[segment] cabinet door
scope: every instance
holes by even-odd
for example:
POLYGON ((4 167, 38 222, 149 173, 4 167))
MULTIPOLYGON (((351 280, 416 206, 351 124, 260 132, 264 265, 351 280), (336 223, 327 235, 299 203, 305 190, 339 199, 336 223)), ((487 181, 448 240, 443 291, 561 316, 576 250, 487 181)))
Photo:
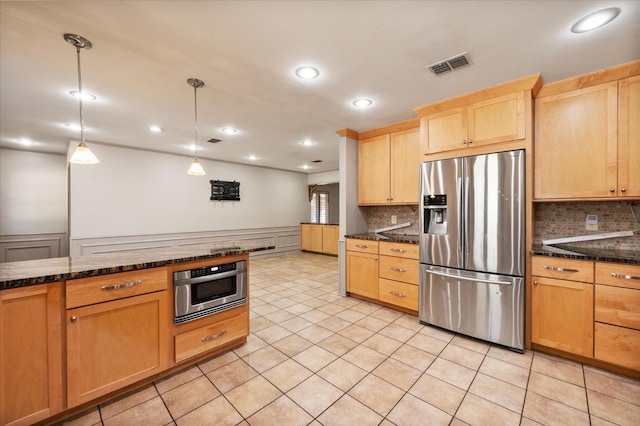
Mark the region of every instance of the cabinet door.
POLYGON ((347 251, 347 291, 356 294, 378 300, 378 258, 377 254, 371 254, 356 252, 351 252, 347 251))
POLYGON ((539 199, 606 198, 616 197, 617 186, 617 82, 613 82, 551 96, 536 99, 535 168, 535 189, 534 198, 539 199))
POLYGON ((619 135, 618 146, 619 150, 618 159, 618 195, 624 197, 640 197, 640 76, 635 76, 620 81, 619 106, 619 135))
POLYGON ((338 255, 339 226, 333 225, 323 225, 322 230, 322 252, 329 254, 338 255))
POLYGON ((56 414, 62 410, 62 352, 61 319, 62 315, 61 294, 61 283, 55 283, 1 291, 0 296, 0 424, 32 424, 56 414))
POLYGON ((67 368, 68 402, 69 407, 76 406, 160 372, 167 368, 168 335, 167 320, 169 313, 166 302, 166 291, 162 291, 68 310, 66 314, 67 344, 67 368))
POLYGON ((307 251, 322 252, 322 245, 323 241, 322 234, 322 225, 302 224, 301 227, 301 249, 307 251))
POLYGON ((543 277, 533 276, 532 297, 532 342, 553 348, 587 357, 593 357, 593 285, 589 283, 574 282, 554 279, 543 277))
POLYGON ((468 136, 467 121, 467 108, 465 107, 445 111, 421 118, 421 137, 426 145, 426 154, 452 150, 464 148, 468 146, 467 141, 468 136))
POLYGON ((390 200, 390 138, 388 134, 375 137, 359 141, 358 166, 358 196, 359 204, 388 204, 390 200))
POLYGON ((391 134, 391 202, 394 204, 418 204, 419 194, 419 168, 422 159, 420 153, 419 128, 408 130, 391 134))
POLYGON ((524 93, 520 92, 503 96, 485 101, 472 104, 469 108, 469 146, 476 146, 525 139, 525 110, 524 93))

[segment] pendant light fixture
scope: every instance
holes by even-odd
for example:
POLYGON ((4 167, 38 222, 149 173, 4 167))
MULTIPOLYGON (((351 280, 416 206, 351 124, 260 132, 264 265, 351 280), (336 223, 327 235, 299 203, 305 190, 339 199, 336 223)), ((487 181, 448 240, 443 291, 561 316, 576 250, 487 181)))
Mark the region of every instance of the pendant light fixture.
POLYGON ((80 49, 89 49, 92 47, 92 43, 87 39, 79 35, 66 33, 64 36, 64 40, 76 47, 77 55, 78 77, 78 91, 80 123, 80 142, 76 148, 69 161, 75 164, 96 164, 100 162, 90 149, 85 145, 84 138, 83 104, 82 93, 81 67, 80 64, 80 49))
POLYGON ((195 157, 187 173, 189 175, 198 176, 202 176, 206 174, 203 167, 199 161, 198 156, 198 135, 197 112, 197 89, 204 87, 204 81, 194 78, 187 79, 187 83, 194 88, 194 103, 195 119, 194 123, 195 135, 195 157))

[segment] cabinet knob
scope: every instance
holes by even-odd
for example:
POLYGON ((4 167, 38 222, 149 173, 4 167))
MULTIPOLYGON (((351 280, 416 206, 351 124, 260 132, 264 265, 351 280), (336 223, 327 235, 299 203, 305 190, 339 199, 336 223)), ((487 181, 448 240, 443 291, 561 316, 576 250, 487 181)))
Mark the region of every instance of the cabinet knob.
POLYGON ((537 280, 533 282, 534 285, 538 285, 538 281, 537 280))
POLYGON ((463 140, 463 144, 467 145, 465 144, 467 144, 467 140, 465 140, 467 139, 463 140))
POLYGON ((71 316, 70 320, 73 324, 74 323, 77 321, 77 316, 71 316))
POLYGON ((611 187, 610 190, 611 193, 614 193, 615 192, 615 188, 613 187, 611 187))
POLYGON ((473 140, 471 139, 469 139, 468 143, 469 141, 469 144, 473 143, 473 140))
POLYGON ((622 187, 621 190, 621 192, 624 192, 622 193, 626 192, 626 187, 622 187))

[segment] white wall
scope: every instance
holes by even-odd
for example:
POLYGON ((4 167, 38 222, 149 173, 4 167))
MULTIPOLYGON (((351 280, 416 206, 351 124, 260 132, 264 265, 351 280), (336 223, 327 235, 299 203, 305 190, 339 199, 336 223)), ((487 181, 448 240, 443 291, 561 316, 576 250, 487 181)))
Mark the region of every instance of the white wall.
POLYGON ((67 192, 66 159, 65 155, 46 154, 6 149, 0 149, 0 235, 15 235, 67 233, 67 192))
POLYGON ((297 226, 308 218, 307 174, 205 160, 200 159, 208 175, 198 177, 185 174, 192 160, 187 157, 137 150, 92 143, 90 147, 100 160, 98 165, 70 165, 70 239, 199 232, 223 230, 297 226), (210 180, 239 181, 241 201, 210 201, 210 180))

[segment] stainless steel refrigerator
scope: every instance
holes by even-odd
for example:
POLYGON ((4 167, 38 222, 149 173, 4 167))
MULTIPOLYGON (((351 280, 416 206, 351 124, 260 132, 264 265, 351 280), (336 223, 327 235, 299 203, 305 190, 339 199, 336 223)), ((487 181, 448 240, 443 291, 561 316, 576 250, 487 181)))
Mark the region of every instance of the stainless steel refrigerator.
POLYGON ((420 180, 420 253, 419 318, 421 323, 433 325, 519 350, 524 350, 525 190, 525 154, 523 150, 512 151, 426 162, 421 165, 420 180))

